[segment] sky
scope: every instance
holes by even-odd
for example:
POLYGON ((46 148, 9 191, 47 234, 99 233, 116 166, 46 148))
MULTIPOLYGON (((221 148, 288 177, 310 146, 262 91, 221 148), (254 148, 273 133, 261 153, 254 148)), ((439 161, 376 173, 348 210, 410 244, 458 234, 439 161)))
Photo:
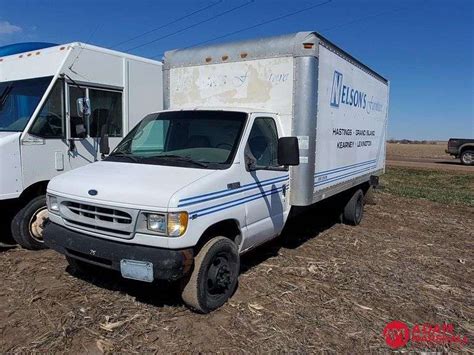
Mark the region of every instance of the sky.
POLYGON ((474 138, 474 0, 322 0, 308 1, 235 0, 162 1, 140 0, 126 1, 114 0, 0 0, 0 46, 12 43, 35 41, 62 43, 80 41, 132 53, 137 55, 159 59, 166 50, 190 46, 209 40, 217 42, 303 31, 317 31, 379 73, 391 82, 388 138, 409 139, 446 140, 450 137, 474 138), (261 26, 254 26, 318 4, 318 6, 261 26))

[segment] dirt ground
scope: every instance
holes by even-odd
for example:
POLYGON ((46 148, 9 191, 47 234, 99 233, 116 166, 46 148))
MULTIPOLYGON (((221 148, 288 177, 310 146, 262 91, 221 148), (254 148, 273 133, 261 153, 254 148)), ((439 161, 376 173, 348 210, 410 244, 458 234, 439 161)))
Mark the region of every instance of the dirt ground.
POLYGON ((104 272, 91 277, 71 274, 63 257, 51 251, 34 252, 18 249, 0 252, 0 352, 58 351, 99 353, 113 351, 132 352, 245 352, 290 351, 306 353, 324 350, 333 352, 360 353, 389 350, 382 335, 384 327, 392 320, 400 320, 411 326, 417 323, 453 323, 456 334, 469 337, 469 343, 461 349, 473 353, 474 283, 473 263, 474 257, 474 209, 466 206, 443 205, 423 200, 408 199, 380 192, 375 195, 375 205, 366 205, 364 221, 360 226, 352 227, 334 223, 326 216, 313 212, 295 219, 282 238, 244 257, 239 286, 234 296, 225 306, 209 315, 198 315, 186 309, 166 285, 148 285, 124 280, 104 272))
POLYGON ((447 148, 447 142, 440 142, 436 144, 407 144, 387 143, 387 166, 395 166, 426 169, 449 171, 470 172, 474 172, 474 167, 470 166, 465 166, 461 164, 459 159, 456 159, 445 153, 445 149, 447 148))

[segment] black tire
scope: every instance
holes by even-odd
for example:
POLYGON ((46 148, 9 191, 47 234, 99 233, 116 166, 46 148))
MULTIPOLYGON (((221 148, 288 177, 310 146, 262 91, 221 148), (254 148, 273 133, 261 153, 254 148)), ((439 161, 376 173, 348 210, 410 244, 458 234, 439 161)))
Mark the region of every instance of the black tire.
POLYGON ((461 162, 463 165, 472 166, 474 165, 474 150, 469 149, 462 151, 460 158, 461 162))
POLYGON ((181 295, 183 301, 191 309, 200 313, 208 313, 222 306, 233 294, 237 285, 240 266, 240 258, 236 244, 229 239, 224 237, 215 237, 206 243, 196 256, 193 270, 182 290, 181 295))
POLYGON ((360 189, 355 191, 351 198, 347 203, 344 208, 342 216, 343 222, 350 225, 359 225, 363 217, 364 199, 364 192, 360 189))
POLYGON ((16 214, 11 223, 11 231, 13 239, 22 247, 31 250, 35 250, 48 249, 42 238, 42 231, 47 221, 47 214, 46 197, 43 195, 35 198, 28 202, 27 205, 16 214), (46 219, 44 217, 46 213, 46 219))

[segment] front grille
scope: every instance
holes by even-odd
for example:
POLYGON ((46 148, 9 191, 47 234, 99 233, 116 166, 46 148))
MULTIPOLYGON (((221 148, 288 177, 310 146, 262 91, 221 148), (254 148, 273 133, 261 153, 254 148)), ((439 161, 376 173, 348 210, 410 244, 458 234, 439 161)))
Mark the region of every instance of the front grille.
POLYGON ((62 200, 60 206, 61 214, 66 225, 89 232, 102 234, 114 237, 129 239, 133 237, 135 221, 139 211, 125 208, 121 209, 74 201, 66 200, 62 200))
POLYGON ((101 227, 102 226, 93 225, 85 223, 78 222, 73 220, 65 219, 66 223, 77 225, 75 226, 86 228, 84 229, 95 230, 100 232, 104 232, 107 234, 115 234, 122 235, 126 237, 130 235, 129 231, 124 231, 113 229, 101 227))
POLYGON ((114 209, 106 208, 80 203, 72 202, 68 202, 66 205, 70 211, 78 215, 93 219, 110 222, 116 223, 127 224, 131 224, 132 218, 128 213, 114 209))

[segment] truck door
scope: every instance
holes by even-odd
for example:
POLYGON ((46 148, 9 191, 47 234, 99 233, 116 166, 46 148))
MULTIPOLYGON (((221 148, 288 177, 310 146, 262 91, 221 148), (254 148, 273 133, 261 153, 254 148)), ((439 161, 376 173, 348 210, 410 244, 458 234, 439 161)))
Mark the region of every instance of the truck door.
POLYGON ((66 140, 66 126, 64 116, 64 92, 63 88, 64 82, 59 79, 54 85, 49 95, 28 131, 24 136, 21 142, 21 154, 24 190, 38 181, 47 181, 59 173, 67 169, 64 158, 67 153, 68 147, 66 140))
POLYGON ((260 244, 267 240, 272 238, 280 233, 284 225, 287 206, 285 194, 288 184, 289 174, 287 169, 278 165, 277 153, 278 141, 278 132, 275 117, 256 117, 248 137, 245 150, 245 177, 243 182, 245 186, 253 187, 246 192, 248 201, 245 205, 246 209, 246 219, 249 237, 244 242, 242 249, 246 249, 252 246, 260 244))
POLYGON ((99 160, 99 146, 102 129, 105 129, 109 136, 109 141, 111 150, 118 144, 123 136, 123 107, 122 92, 119 90, 107 89, 81 85, 80 87, 69 83, 67 87, 68 98, 66 107, 68 126, 68 137, 72 145, 68 155, 71 169, 99 160), (84 98, 88 99, 90 103, 90 114, 85 116, 78 109, 78 100, 84 98))

